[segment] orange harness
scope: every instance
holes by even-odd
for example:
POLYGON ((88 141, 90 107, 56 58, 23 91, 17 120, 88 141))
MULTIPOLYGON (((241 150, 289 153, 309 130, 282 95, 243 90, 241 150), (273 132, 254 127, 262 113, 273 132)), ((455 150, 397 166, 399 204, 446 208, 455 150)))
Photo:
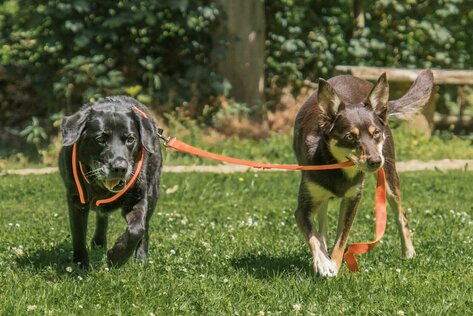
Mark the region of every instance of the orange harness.
MULTIPOLYGON (((74 144, 72 150, 72 167, 74 180, 79 194, 79 199, 82 204, 87 204, 84 196, 84 192, 82 188, 77 169, 78 164, 84 181, 88 184, 90 183, 83 170, 82 163, 77 161, 76 154, 77 156, 77 144, 74 144)), ((116 201, 119 198, 124 194, 133 186, 137 179, 141 171, 144 159, 144 148, 142 151, 140 160, 138 162, 132 178, 130 180, 125 186, 124 188, 110 198, 102 199, 98 200, 94 203, 98 206, 116 201)))
MULTIPOLYGON (((72 150, 72 167, 74 180, 79 194, 79 199, 82 204, 86 204, 86 202, 81 184, 77 170, 77 165, 78 165, 84 180, 88 185, 90 182, 86 176, 84 172, 83 167, 81 161, 77 162, 77 144, 74 144, 72 150)), ((97 200, 95 204, 98 206, 116 201, 119 198, 124 194, 133 186, 137 179, 141 171, 144 159, 144 148, 141 153, 141 157, 137 164, 136 169, 134 172, 133 176, 123 189, 111 197, 105 199, 97 200)), ((149 119, 146 113, 133 105, 131 109, 144 118, 149 119)))
MULTIPOLYGON (((180 151, 199 156, 229 163, 247 166, 255 168, 266 169, 297 170, 321 170, 338 169, 350 167, 354 165, 351 161, 340 163, 324 165, 312 166, 272 164, 264 164, 251 161, 238 159, 215 154, 193 147, 174 138, 162 136, 162 131, 160 128, 157 135, 165 141, 165 145, 174 149, 180 151)), ((386 182, 384 169, 380 168, 377 173, 376 198, 375 214, 376 222, 376 236, 374 241, 370 242, 354 243, 349 245, 345 253, 344 258, 348 268, 352 272, 358 272, 359 270, 355 255, 365 253, 372 250, 380 240, 384 234, 387 220, 386 205, 386 182)))

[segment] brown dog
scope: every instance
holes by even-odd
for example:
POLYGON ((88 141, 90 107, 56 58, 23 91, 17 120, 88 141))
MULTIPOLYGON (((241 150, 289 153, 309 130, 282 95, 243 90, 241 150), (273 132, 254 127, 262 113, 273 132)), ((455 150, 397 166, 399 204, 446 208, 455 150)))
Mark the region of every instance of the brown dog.
POLYGON ((374 86, 369 82, 349 75, 337 76, 326 81, 320 78, 318 89, 304 104, 296 117, 293 148, 300 165, 323 165, 352 160, 356 166, 342 169, 319 171, 303 171, 300 184, 297 209, 295 215, 297 223, 309 245, 313 258, 313 263, 316 275, 323 277, 331 277, 336 276, 340 268, 349 233, 361 199, 363 183, 367 174, 372 173, 380 168, 384 168, 388 189, 388 202, 396 213, 401 242, 402 253, 408 258, 415 257, 415 252, 411 239, 406 214, 401 204, 399 179, 395 165, 395 155, 392 134, 387 122, 389 116, 395 116, 406 119, 418 112, 429 99, 433 84, 433 73, 427 69, 421 73, 406 94, 398 100, 388 101, 389 89, 385 74, 381 75, 374 86), (334 246, 329 254, 327 248, 327 209, 328 201, 334 198, 341 198, 338 227, 334 246), (313 225, 312 216, 318 216, 318 229, 313 225))

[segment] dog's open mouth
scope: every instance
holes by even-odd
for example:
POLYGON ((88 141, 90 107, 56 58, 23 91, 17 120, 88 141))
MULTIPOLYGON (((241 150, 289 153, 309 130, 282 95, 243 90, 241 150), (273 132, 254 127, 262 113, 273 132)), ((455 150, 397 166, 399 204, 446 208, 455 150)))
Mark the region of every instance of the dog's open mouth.
POLYGON ((355 166, 359 166, 360 162, 360 158, 353 154, 349 154, 347 156, 346 154, 346 158, 350 161, 353 162, 353 163, 355 166))
POLYGON ((105 188, 110 191, 113 192, 118 192, 124 188, 126 184, 126 181, 122 179, 111 179, 109 180, 102 180, 102 182, 105 188))

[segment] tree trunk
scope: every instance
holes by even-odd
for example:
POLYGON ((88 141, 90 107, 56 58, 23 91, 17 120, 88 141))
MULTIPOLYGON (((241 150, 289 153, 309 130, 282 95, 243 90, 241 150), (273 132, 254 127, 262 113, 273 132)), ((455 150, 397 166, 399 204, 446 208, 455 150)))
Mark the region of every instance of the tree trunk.
POLYGON ((216 31, 214 35, 214 41, 219 42, 223 40, 227 42, 225 51, 219 54, 219 52, 214 52, 214 60, 220 73, 230 81, 232 88, 230 93, 236 102, 250 103, 259 103, 264 102, 264 64, 265 54, 264 50, 265 40, 265 31, 264 0, 216 0, 225 11, 227 18, 222 23, 216 31))
POLYGON ((363 5, 363 0, 353 0, 353 4, 354 22, 354 27, 353 36, 360 36, 362 33, 365 26, 365 21, 363 5))

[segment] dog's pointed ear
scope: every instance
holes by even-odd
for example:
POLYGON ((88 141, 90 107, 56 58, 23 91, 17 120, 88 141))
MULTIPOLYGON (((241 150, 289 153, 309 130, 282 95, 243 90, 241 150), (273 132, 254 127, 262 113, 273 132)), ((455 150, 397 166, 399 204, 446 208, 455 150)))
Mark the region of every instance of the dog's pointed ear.
POLYGON ((139 125, 139 129, 141 142, 144 148, 150 153, 157 153, 160 149, 160 143, 157 128, 155 123, 149 112, 145 108, 134 105, 132 108, 134 114, 139 125))
POLYGON ((386 73, 383 73, 378 79, 370 93, 367 100, 375 112, 381 119, 384 122, 386 122, 387 112, 388 108, 389 90, 389 85, 387 80, 386 73))
POLYGON ((63 138, 62 146, 70 146, 77 142, 81 135, 84 129, 90 113, 90 109, 88 108, 86 109, 82 109, 75 113, 69 116, 64 117, 61 122, 61 130, 63 138))
POLYGON ((409 89, 404 96, 398 99, 394 100, 388 102, 388 116, 392 116, 407 120, 411 118, 422 110, 423 107, 430 99, 434 84, 434 76, 431 70, 423 70, 409 89))
POLYGON ((339 97, 331 86, 328 82, 321 78, 320 77, 318 84, 317 100, 317 104, 324 117, 330 119, 334 119, 341 108, 342 103, 339 97))

